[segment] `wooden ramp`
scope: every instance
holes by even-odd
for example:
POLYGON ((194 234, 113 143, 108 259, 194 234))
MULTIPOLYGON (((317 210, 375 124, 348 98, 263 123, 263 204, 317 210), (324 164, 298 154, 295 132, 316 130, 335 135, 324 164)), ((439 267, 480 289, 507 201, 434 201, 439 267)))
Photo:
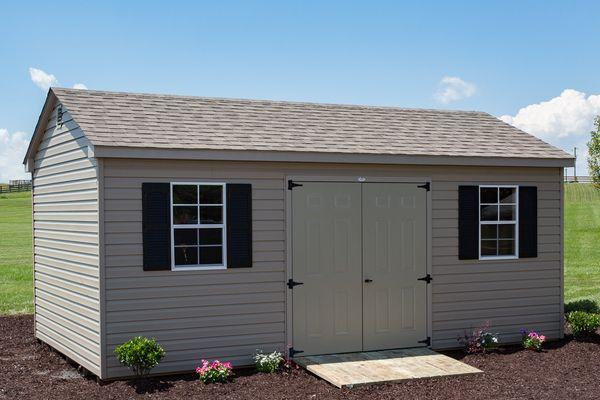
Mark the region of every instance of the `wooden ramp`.
POLYGON ((295 362, 309 371, 336 386, 349 388, 359 385, 395 382, 410 379, 478 373, 483 372, 478 369, 447 356, 435 352, 427 348, 406 349, 313 356, 293 358, 295 362))

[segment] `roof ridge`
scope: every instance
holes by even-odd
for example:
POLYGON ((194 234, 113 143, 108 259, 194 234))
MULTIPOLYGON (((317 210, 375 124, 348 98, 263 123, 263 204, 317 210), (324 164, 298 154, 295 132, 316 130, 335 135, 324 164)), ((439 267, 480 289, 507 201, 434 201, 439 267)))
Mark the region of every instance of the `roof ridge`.
POLYGON ((159 98, 161 97, 168 98, 175 98, 191 100, 208 100, 215 101, 257 103, 265 103, 302 106, 333 107, 340 107, 354 109, 392 110, 407 111, 420 111, 442 113, 471 114, 477 114, 492 115, 484 111, 476 110, 462 110, 406 107, 377 105, 370 105, 346 103, 334 103, 284 100, 260 99, 225 97, 199 96, 175 94, 152 93, 144 92, 132 92, 69 88, 63 87, 52 87, 51 90, 58 92, 57 95, 61 92, 65 92, 77 94, 80 93, 91 93, 112 95, 139 96, 159 98))

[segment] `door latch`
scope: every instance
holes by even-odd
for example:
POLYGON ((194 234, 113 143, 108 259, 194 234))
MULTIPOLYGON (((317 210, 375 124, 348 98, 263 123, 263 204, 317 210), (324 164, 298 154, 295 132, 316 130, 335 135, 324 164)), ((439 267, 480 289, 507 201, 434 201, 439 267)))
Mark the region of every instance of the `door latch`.
POLYGON ((425 277, 419 278, 416 280, 424 281, 428 284, 430 284, 433 279, 430 274, 427 274, 425 277))
POLYGON ((371 279, 365 279, 364 282, 366 283, 370 283, 374 281, 371 279))
POLYGON ((297 282, 290 278, 287 283, 287 285, 289 289, 293 289, 293 287, 299 285, 303 285, 303 282, 297 282))

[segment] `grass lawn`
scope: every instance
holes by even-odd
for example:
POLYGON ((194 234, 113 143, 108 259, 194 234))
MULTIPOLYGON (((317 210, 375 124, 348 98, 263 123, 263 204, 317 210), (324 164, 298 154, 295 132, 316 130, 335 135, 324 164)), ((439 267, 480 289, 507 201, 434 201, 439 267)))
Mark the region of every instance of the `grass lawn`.
POLYGON ((565 302, 586 299, 594 300, 600 306, 600 190, 596 189, 590 184, 566 184, 565 189, 565 302))
MULTIPOLYGON (((567 184, 565 192, 565 302, 588 299, 600 304, 600 191, 587 184, 567 184)), ((31 192, 0 194, 0 315, 7 314, 29 313, 33 311, 32 296, 32 274, 31 205, 31 192)))
POLYGON ((32 255, 31 192, 0 194, 0 315, 8 314, 27 313, 33 312, 32 255))

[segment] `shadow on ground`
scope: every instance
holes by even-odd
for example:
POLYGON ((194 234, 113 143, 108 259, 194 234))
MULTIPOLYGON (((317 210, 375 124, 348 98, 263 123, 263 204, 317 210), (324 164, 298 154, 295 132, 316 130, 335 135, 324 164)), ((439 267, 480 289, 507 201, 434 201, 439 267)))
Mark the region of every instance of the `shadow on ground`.
POLYGON ((589 299, 580 299, 582 300, 577 300, 565 303, 565 314, 573 311, 582 311, 592 313, 600 313, 600 307, 596 301, 589 299))
POLYGON ((127 381, 127 385, 133 388, 137 394, 150 394, 159 392, 163 392, 168 390, 174 385, 169 379, 147 378, 141 378, 143 379, 138 379, 127 381))

